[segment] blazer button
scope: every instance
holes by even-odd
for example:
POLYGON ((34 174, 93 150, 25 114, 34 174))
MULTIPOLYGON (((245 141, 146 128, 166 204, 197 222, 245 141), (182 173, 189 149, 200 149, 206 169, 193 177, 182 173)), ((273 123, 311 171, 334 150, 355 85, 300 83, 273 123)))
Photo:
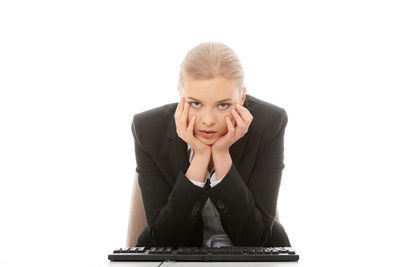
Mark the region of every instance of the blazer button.
POLYGON ((201 203, 197 201, 194 206, 193 209, 193 210, 198 211, 200 209, 201 205, 201 203))
POLYGON ((224 209, 225 206, 224 205, 221 200, 217 200, 217 204, 220 210, 221 208, 221 210, 224 209))
POLYGON ((192 217, 196 217, 201 206, 201 203, 198 201, 197 201, 194 206, 190 214, 192 217))

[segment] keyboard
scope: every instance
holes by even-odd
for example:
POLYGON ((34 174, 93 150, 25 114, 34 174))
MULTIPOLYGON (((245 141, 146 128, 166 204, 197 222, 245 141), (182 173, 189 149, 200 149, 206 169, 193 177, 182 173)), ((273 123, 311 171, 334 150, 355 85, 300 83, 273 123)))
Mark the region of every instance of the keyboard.
POLYGON ((108 255, 108 259, 111 261, 163 261, 167 260, 172 261, 299 261, 299 255, 290 247, 180 247, 176 248, 168 247, 152 247, 148 249, 144 247, 131 247, 129 248, 119 248, 114 250, 113 253, 108 255))

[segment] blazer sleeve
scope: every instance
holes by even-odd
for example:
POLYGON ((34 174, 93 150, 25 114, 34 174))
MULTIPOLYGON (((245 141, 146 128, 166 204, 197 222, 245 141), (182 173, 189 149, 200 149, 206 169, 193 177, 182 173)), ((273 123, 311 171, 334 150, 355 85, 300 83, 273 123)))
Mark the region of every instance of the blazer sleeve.
POLYGON ((284 137, 285 129, 288 120, 286 112, 283 108, 281 114, 278 124, 272 137, 267 137, 266 131, 271 131, 272 129, 265 129, 262 137, 261 144, 251 176, 247 186, 243 181, 234 163, 232 163, 232 167, 218 185, 210 189, 210 197, 220 214, 221 222, 225 231, 235 246, 265 246, 268 242, 271 235, 276 209, 277 200, 280 186, 282 171, 284 167, 284 137))
POLYGON ((202 208, 207 200, 207 196, 204 189, 195 185, 185 176, 186 170, 182 169, 177 178, 173 188, 168 184, 149 151, 143 145, 142 141, 146 134, 141 127, 140 120, 134 117, 132 124, 132 131, 135 141, 136 170, 138 173, 138 180, 142 196, 147 223, 147 227, 144 231, 144 239, 139 238, 137 246, 143 246, 147 247, 154 246, 170 246, 175 247, 193 244, 193 240, 202 240, 198 236, 194 236, 195 233, 203 233, 195 230, 199 228, 201 212, 202 208))

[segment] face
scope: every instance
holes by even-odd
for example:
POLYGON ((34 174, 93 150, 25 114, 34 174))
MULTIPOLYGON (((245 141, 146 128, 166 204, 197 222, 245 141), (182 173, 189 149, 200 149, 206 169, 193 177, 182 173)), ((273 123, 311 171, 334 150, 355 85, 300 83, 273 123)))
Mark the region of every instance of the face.
POLYGON ((189 102, 188 123, 194 114, 196 117, 194 128, 194 136, 198 138, 204 143, 210 145, 214 144, 218 139, 226 134, 228 130, 225 119, 226 115, 230 118, 234 126, 237 125, 231 112, 236 103, 243 105, 246 93, 246 87, 244 90, 242 96, 240 96, 236 81, 220 77, 206 80, 190 79, 185 79, 184 87, 180 92, 180 96, 185 98, 185 102, 189 102), (214 134, 205 134, 201 131, 214 131, 214 134))

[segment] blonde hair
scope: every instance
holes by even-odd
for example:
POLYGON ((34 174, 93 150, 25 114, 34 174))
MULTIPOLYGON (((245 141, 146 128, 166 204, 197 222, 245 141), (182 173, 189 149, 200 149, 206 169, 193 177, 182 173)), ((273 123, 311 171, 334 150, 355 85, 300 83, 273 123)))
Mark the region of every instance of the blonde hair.
POLYGON ((240 95, 242 95, 244 88, 244 72, 240 61, 235 52, 225 44, 217 42, 204 42, 192 48, 186 55, 180 67, 180 71, 178 84, 178 88, 182 89, 184 84, 185 78, 202 79, 212 79, 220 76, 229 79, 233 79, 237 81, 240 95))

